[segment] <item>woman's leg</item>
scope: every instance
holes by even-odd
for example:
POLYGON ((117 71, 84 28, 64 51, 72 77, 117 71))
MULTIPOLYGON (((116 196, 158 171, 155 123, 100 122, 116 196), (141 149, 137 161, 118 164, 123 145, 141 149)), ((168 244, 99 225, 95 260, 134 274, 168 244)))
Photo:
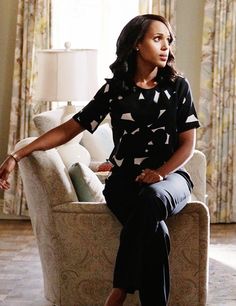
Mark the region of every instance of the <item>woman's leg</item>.
POLYGON ((148 306, 152 305, 159 306, 166 306, 168 301, 169 291, 169 268, 168 257, 170 249, 168 229, 164 221, 170 216, 181 211, 188 201, 190 194, 189 186, 185 178, 179 174, 173 173, 168 176, 164 181, 146 186, 142 188, 139 194, 141 200, 142 206, 148 206, 148 211, 156 217, 156 227, 150 230, 148 235, 144 258, 142 279, 142 283, 139 290, 140 299, 143 306, 148 306))
MULTIPOLYGON (((135 204, 139 189, 136 183, 134 183, 135 177, 129 179, 123 177, 118 174, 113 174, 107 181, 104 193, 106 200, 108 206, 123 226, 125 224, 130 214, 133 209, 133 205, 135 204)), ((126 297, 127 292, 130 291, 124 283, 116 283, 114 276, 113 284, 113 288, 111 292, 106 301, 105 306, 122 306, 124 301, 126 297)), ((133 285, 131 292, 134 292, 133 285)))
MULTIPOLYGON (((120 237, 120 242, 125 245, 120 249, 127 250, 125 257, 126 257, 126 261, 124 263, 120 263, 116 262, 114 274, 113 285, 114 288, 125 288, 127 292, 133 292, 138 288, 133 284, 136 283, 135 276, 135 271, 128 271, 134 266, 129 262, 132 262, 133 258, 136 254, 136 239, 133 241, 133 237, 137 236, 136 230, 137 226, 129 227, 125 239, 122 238, 123 234, 129 219, 133 219, 133 214, 136 209, 138 201, 138 195, 140 187, 135 181, 135 176, 129 177, 119 173, 116 173, 111 175, 107 181, 105 186, 104 193, 108 207, 114 214, 123 226, 120 237), (124 265, 125 274, 122 272, 120 276, 119 267, 124 265), (133 279, 131 279, 131 275, 133 279)), ((122 260, 123 255, 117 257, 117 261, 122 260)))
POLYGON ((162 220, 166 219, 170 214, 176 213, 184 207, 190 194, 188 186, 185 179, 180 174, 171 174, 165 181, 158 183, 141 187, 134 182, 118 176, 114 176, 109 179, 104 192, 108 205, 123 225, 120 240, 120 245, 117 256, 114 274, 114 280, 113 285, 117 288, 122 288, 131 293, 139 289, 142 306, 150 305, 163 306, 167 303, 169 291, 169 269, 168 265, 169 243, 168 230, 165 224, 162 220))
POLYGON ((166 306, 168 301, 170 284, 169 275, 169 261, 168 259, 170 248, 168 230, 164 222, 165 221, 160 221, 158 225, 153 238, 149 240, 149 244, 146 246, 144 258, 143 262, 143 266, 142 281, 139 290, 139 295, 142 306, 149 306, 153 305, 158 306, 166 306))

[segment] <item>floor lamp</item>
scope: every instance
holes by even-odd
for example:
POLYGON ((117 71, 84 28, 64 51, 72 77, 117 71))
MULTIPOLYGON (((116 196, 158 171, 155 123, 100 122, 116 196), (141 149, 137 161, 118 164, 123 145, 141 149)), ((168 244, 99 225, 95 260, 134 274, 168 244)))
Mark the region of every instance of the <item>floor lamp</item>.
POLYGON ((65 108, 65 114, 67 114, 75 111, 75 107, 72 103, 72 101, 82 101, 87 102, 92 99, 98 89, 97 72, 97 49, 70 49, 70 43, 66 42, 65 45, 65 49, 52 49, 40 50, 37 52, 38 68, 38 75, 35 98, 39 101, 66 101, 67 105, 65 108))

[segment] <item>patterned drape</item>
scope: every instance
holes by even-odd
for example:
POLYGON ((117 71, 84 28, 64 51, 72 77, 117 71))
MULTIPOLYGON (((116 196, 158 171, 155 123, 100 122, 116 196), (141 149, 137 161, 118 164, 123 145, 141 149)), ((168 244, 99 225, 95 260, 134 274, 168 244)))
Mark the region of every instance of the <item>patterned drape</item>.
MULTIPOLYGON (((39 107, 33 100, 36 75, 36 64, 35 57, 37 49, 50 48, 50 36, 51 29, 50 25, 51 13, 51 0, 18 0, 18 9, 16 35, 16 41, 14 65, 13 83, 10 120, 8 152, 13 152, 15 145, 19 140, 29 136, 35 136, 36 132, 32 120, 33 115, 44 110, 48 106, 39 107)), ((28 215, 27 206, 23 196, 21 181, 17 169, 10 177, 11 190, 4 192, 4 213, 9 214, 28 215)))
POLYGON ((206 0, 205 7, 202 54, 201 85, 201 91, 199 105, 199 115, 202 126, 198 133, 198 148, 206 154, 207 158, 207 181, 208 203, 211 215, 211 222, 215 223, 222 222, 236 222, 236 0, 206 0))
POLYGON ((139 10, 140 14, 144 14, 151 13, 164 16, 170 23, 174 30, 175 30, 176 20, 176 0, 139 0, 139 10))

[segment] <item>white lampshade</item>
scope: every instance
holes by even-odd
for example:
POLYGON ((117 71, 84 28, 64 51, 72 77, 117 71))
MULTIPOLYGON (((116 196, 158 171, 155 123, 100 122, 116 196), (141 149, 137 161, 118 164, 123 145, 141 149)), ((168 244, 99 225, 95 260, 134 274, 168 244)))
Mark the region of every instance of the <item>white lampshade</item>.
POLYGON ((98 88, 97 73, 97 50, 93 49, 75 49, 59 50, 49 49, 47 50, 42 50, 38 51, 38 80, 36 86, 36 94, 35 96, 36 100, 45 101, 88 101, 93 98, 98 88))

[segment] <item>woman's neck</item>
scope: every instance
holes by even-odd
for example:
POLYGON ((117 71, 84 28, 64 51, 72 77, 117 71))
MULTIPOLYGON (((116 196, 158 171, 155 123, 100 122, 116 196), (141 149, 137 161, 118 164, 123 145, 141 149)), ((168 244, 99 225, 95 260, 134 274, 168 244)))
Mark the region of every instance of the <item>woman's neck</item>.
POLYGON ((157 73, 158 69, 156 66, 155 69, 149 70, 151 69, 138 69, 136 73, 135 74, 134 81, 137 86, 147 89, 155 87, 157 85, 156 78, 157 73))

